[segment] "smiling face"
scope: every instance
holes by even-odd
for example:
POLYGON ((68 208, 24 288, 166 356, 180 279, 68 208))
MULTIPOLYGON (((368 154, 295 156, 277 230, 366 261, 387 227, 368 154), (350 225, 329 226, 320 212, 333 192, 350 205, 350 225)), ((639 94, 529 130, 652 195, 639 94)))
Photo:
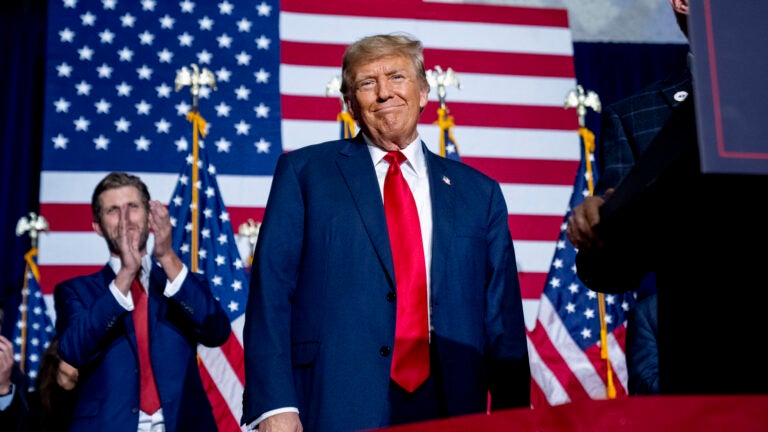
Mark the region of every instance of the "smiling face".
POLYGON ((395 54, 377 58, 367 63, 362 64, 353 71, 353 86, 349 109, 362 130, 378 146, 387 151, 397 150, 405 147, 417 138, 417 124, 421 112, 428 102, 428 94, 429 88, 421 83, 413 63, 404 55, 395 54))

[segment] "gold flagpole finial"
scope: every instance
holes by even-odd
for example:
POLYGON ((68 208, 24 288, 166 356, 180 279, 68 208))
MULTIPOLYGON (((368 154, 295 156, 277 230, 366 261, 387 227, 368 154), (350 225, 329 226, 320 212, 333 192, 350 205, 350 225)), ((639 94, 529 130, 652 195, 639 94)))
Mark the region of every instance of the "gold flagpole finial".
POLYGON ((430 86, 436 88, 437 93, 440 105, 441 108, 445 109, 446 87, 449 86, 454 86, 460 90, 461 88, 461 84, 457 74, 450 67, 446 70, 443 70, 440 65, 436 65, 434 70, 427 70, 426 72, 427 80, 430 86))
POLYGON ((342 112, 348 112, 347 106, 341 93, 341 80, 339 76, 333 76, 326 85, 326 96, 334 96, 338 95, 340 99, 341 108, 342 112))
POLYGON ((564 108, 576 108, 579 121, 579 127, 581 128, 585 127, 585 120, 588 108, 592 109, 597 113, 601 112, 601 103, 598 94, 591 90, 585 92, 584 88, 581 85, 577 85, 576 89, 573 89, 568 92, 565 98, 564 108))
POLYGON ((186 86, 190 86, 190 90, 192 97, 192 111, 197 111, 199 94, 201 87, 206 86, 216 89, 216 83, 215 76, 209 69, 205 68, 200 69, 194 62, 191 66, 191 70, 185 66, 178 70, 175 79, 175 90, 177 91, 186 86))
POLYGON ((18 220, 16 228, 16 235, 19 236, 29 233, 33 248, 37 248, 37 243, 40 232, 49 230, 49 225, 47 220, 42 215, 38 215, 34 212, 30 212, 28 216, 23 216, 18 220))
POLYGON ((261 224, 254 221, 253 219, 249 218, 248 220, 240 225, 238 229, 238 234, 243 237, 247 237, 249 241, 250 249, 249 262, 249 266, 252 266, 253 255, 255 251, 255 246, 260 228, 261 224))

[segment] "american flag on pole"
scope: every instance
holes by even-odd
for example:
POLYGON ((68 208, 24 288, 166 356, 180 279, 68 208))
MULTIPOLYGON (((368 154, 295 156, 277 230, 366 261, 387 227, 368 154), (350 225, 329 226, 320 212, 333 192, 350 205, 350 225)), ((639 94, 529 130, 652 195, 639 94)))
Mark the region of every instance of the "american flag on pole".
MULTIPOLYGON (((461 147, 461 160, 499 180, 509 208, 509 222, 515 243, 528 327, 533 329, 563 216, 568 204, 580 158, 575 116, 562 108, 564 95, 575 86, 572 42, 566 9, 538 8, 396 0, 386 2, 359 0, 251 0, 189 1, 50 0, 49 8, 40 210, 50 222, 50 231, 40 237, 40 265, 44 294, 50 295, 55 284, 63 279, 97 270, 107 262, 107 246, 91 229, 90 196, 97 182, 112 169, 137 173, 148 184, 153 198, 171 201, 181 165, 191 149, 188 93, 173 90, 176 70, 194 63, 215 73, 218 89, 200 91, 200 112, 208 123, 205 147, 233 226, 262 218, 278 154, 339 136, 338 101, 323 94, 328 78, 339 74, 343 48, 358 38, 375 33, 409 32, 423 41, 428 70, 438 65, 461 71, 462 91, 451 94, 451 114, 462 122, 453 132, 461 147)), ((419 120, 421 137, 433 151, 439 152, 436 94, 419 120)), ((229 385, 234 376, 210 368, 211 379, 221 387, 229 385)), ((238 420, 236 403, 228 402, 238 420)))
POLYGON ((233 333, 225 344, 218 348, 199 347, 200 369, 206 391, 212 403, 219 430, 228 431, 239 429, 239 417, 242 410, 242 400, 244 377, 242 334, 248 285, 244 261, 241 257, 234 236, 233 228, 216 179, 216 167, 208 162, 207 148, 201 147, 195 168, 193 154, 188 155, 169 205, 171 217, 174 250, 188 267, 208 276, 213 293, 228 313, 233 327, 233 333), (199 211, 193 213, 193 188, 197 189, 197 201, 194 205, 199 211), (192 264, 192 246, 197 245, 196 265, 192 264), (193 223, 192 217, 197 217, 198 224, 193 223), (196 235, 196 244, 191 237, 196 235), (197 173, 193 174, 193 169, 197 169, 197 173))
POLYGON ((532 378, 532 406, 558 405, 581 399, 607 399, 626 395, 628 377, 624 352, 626 328, 626 313, 634 303, 633 293, 612 295, 596 293, 585 286, 576 275, 575 258, 577 251, 567 238, 565 231, 571 210, 582 202, 585 197, 591 194, 596 177, 591 167, 593 162, 594 135, 585 128, 581 128, 583 156, 575 179, 573 191, 567 211, 564 217, 551 266, 541 298, 537 320, 534 329, 528 333, 528 344, 532 378))
POLYGON ((22 291, 22 300, 19 305, 18 317, 14 330, 14 334, 12 342, 14 346, 14 360, 29 377, 29 390, 33 390, 43 355, 54 335, 54 330, 51 318, 48 313, 48 309, 39 283, 40 275, 37 265, 38 248, 34 247, 25 254, 26 268, 25 281, 22 291))

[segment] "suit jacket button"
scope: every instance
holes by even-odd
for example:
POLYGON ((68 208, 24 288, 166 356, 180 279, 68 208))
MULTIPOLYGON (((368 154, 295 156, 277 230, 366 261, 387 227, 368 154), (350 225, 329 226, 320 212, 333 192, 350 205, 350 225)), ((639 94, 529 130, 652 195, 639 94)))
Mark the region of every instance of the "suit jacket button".
POLYGON ((380 349, 380 355, 384 357, 385 357, 389 356, 391 352, 391 348, 388 346, 382 346, 380 349))
POLYGON ((387 301, 391 303, 395 301, 396 300, 396 296, 394 292, 389 292, 391 293, 387 293, 386 298, 387 301))

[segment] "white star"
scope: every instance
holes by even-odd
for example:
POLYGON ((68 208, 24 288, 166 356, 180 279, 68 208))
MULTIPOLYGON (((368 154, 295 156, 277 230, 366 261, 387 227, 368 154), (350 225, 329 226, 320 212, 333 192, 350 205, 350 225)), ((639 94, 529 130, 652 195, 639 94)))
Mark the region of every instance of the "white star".
POLYGON ((125 47, 118 51, 119 60, 122 62, 123 61, 128 61, 128 62, 132 61, 133 54, 134 54, 132 50, 131 50, 127 47, 125 47))
MULTIPOLYGON (((212 211, 210 208, 206 208, 203 212, 205 219, 210 219, 212 215, 212 211)), ((208 195, 208 193, 205 194, 208 195)))
POLYGON ((228 304, 228 308, 231 312, 235 312, 239 310, 239 304, 233 300, 228 304))
POLYGON ((271 42, 271 40, 264 35, 261 35, 259 38, 255 39, 256 44, 258 49, 268 50, 271 42))
POLYGON ((198 62, 201 64, 209 64, 211 63, 211 59, 213 55, 206 50, 204 50, 197 54, 198 62))
POLYGON ((215 286, 221 286, 222 284, 222 278, 219 276, 217 275, 210 279, 211 283, 215 286))
POLYGON ((217 255, 215 259, 215 263, 220 266, 226 264, 226 259, 225 257, 221 255, 217 255))
POLYGON ((254 74, 257 83, 268 83, 270 77, 270 73, 269 73, 263 68, 260 69, 260 70, 255 73, 254 74))
POLYGON ((132 92, 132 87, 125 82, 124 81, 117 85, 116 87, 116 91, 117 89, 118 96, 130 96, 131 90, 132 92))
POLYGON ((162 29, 172 29, 174 25, 175 21, 176 20, 167 14, 160 18, 159 21, 162 29))
POLYGON ((215 192, 213 188, 209 186, 205 191, 205 194, 207 198, 211 198, 215 196, 215 192))
POLYGON ((100 134, 98 137, 93 140, 95 147, 96 150, 107 150, 110 140, 102 135, 100 134))
POLYGON ((72 122, 75 124, 75 130, 78 131, 87 131, 89 127, 90 123, 90 121, 86 119, 82 116, 80 116, 80 117, 72 122))
POLYGON ((228 153, 231 146, 231 142, 228 141, 223 137, 218 140, 215 143, 218 152, 224 152, 228 153))
POLYGON ((591 332, 589 329, 585 328, 580 332, 584 340, 585 339, 591 339, 591 332))
POLYGON ((566 306, 565 309, 569 314, 575 312, 575 304, 569 302, 566 306))
POLYGON ((188 0, 183 0, 179 5, 183 13, 194 13, 195 3, 188 0))
POLYGON ((151 141, 146 138, 142 135, 139 139, 133 140, 136 145, 137 152, 138 151, 148 151, 151 141))
POLYGON ((218 4, 220 12, 220 14, 225 15, 231 15, 233 9, 233 5, 227 1, 226 0, 218 4))
POLYGON ((188 150, 188 141, 183 137, 181 138, 180 138, 174 142, 177 148, 178 153, 179 152, 186 151, 188 150))
POLYGON ((184 33, 178 36, 178 38, 180 46, 191 46, 194 39, 194 37, 185 31, 184 33))
POLYGON ((242 84, 241 86, 234 90, 236 95, 237 100, 248 100, 250 92, 250 90, 244 86, 242 84))
POLYGON ((151 32, 145 30, 145 31, 140 34, 139 33, 139 38, 141 45, 152 45, 152 44, 154 40, 154 35, 150 33, 151 32))
POLYGON ((103 6, 105 10, 114 10, 117 2, 116 0, 102 0, 103 6))
POLYGON ((570 293, 575 295, 579 290, 579 285, 576 283, 571 283, 568 288, 568 289, 570 293))
POLYGON ((242 18, 237 23, 238 31, 241 32, 249 32, 251 28, 252 24, 248 19, 242 18))
POLYGON ((142 65, 142 67, 137 69, 136 71, 139 79, 143 79, 150 80, 151 78, 152 73, 152 69, 145 65, 142 65))
POLYGON ((214 107, 216 111, 218 117, 228 117, 231 111, 231 106, 230 106, 223 102, 220 102, 219 104, 214 107))
POLYGON ((211 87, 205 86, 203 86, 199 88, 199 97, 203 99, 208 99, 210 96, 212 90, 211 87))
POLYGON ((553 260, 552 266, 557 269, 559 269, 563 267, 563 263, 562 259, 557 259, 553 260))
POLYGON ((263 2, 256 6, 258 12, 258 16, 269 16, 271 12, 272 8, 272 7, 264 2, 263 2))
POLYGON ((66 149, 68 141, 69 140, 60 133, 57 136, 52 138, 52 140, 54 144, 54 148, 57 149, 61 148, 62 149, 66 149))
POLYGON ((81 95, 88 96, 91 92, 91 85, 84 81, 80 81, 79 83, 75 84, 75 88, 77 89, 77 94, 83 96, 81 95))
POLYGON ((595 312, 593 309, 589 308, 586 308, 584 312, 584 317, 588 319, 591 319, 595 317, 595 312))
POLYGON ((550 280, 549 285, 554 288, 559 288, 561 283, 560 279, 556 277, 554 277, 550 280))
POLYGON ((116 132, 128 132, 131 125, 131 122, 124 118, 125 117, 120 117, 120 119, 114 122, 116 130, 116 132))
POLYGON ((207 250, 206 250, 202 248, 198 250, 198 255, 201 259, 205 259, 207 256, 207 250))
POLYGON ((243 119, 241 121, 234 125, 237 132, 237 135, 247 135, 249 134, 250 124, 245 123, 243 119))
POLYGON ((55 108, 56 106, 56 112, 62 112, 66 113, 71 104, 62 97, 61 97, 56 101, 54 103, 55 108))
POLYGON ((102 65, 97 68, 97 71, 99 78, 111 78, 111 75, 113 70, 110 66, 105 63, 102 64, 102 65))
POLYGON ((176 105, 175 106, 177 113, 177 115, 182 116, 186 116, 189 112, 191 108, 191 106, 185 101, 183 101, 176 105))
POLYGON ((86 45, 76 51, 79 53, 79 58, 80 60, 89 61, 91 60, 94 53, 94 51, 86 45))
POLYGON ((202 19, 198 20, 199 25, 201 30, 211 30, 214 22, 213 20, 206 16, 205 15, 202 19))
POLYGON ((80 15, 82 25, 85 26, 93 26, 95 23, 97 17, 89 11, 88 11, 84 14, 80 15))
POLYGON ((232 38, 230 37, 225 33, 220 36, 215 39, 217 39, 219 48, 231 48, 232 38))
POLYGON ((222 233, 222 234, 219 235, 217 240, 220 245, 224 245, 228 243, 227 235, 222 233))
POLYGON ((111 32, 109 29, 105 29, 105 30, 99 33, 99 35, 101 43, 111 44, 113 41, 115 37, 115 33, 111 32))
POLYGON ((254 145, 257 149, 257 153, 269 153, 269 149, 271 145, 271 143, 267 141, 262 137, 261 137, 259 141, 254 143, 254 145))
POLYGON ((73 69, 71 66, 66 63, 62 63, 56 67, 59 77, 70 77, 71 73, 73 69))
POLYGON ((222 212, 219 216, 220 221, 224 222, 228 222, 230 220, 229 213, 225 211, 222 211, 222 212))
POLYGON ((240 65, 249 65, 251 57, 249 54, 244 51, 241 51, 240 53, 236 55, 237 64, 240 65))
POLYGON ((134 16, 129 13, 126 13, 120 17, 120 21, 121 21, 123 27, 128 27, 132 28, 134 26, 136 19, 134 16))
POLYGON ((160 98, 169 98, 172 90, 173 88, 166 84, 167 83, 163 83, 159 86, 155 87, 157 93, 157 97, 160 98))
POLYGON ((64 43, 70 43, 74 40, 75 32, 74 32, 68 28, 64 28, 63 30, 59 31, 60 41, 64 43))
POLYGON ((152 105, 148 103, 144 100, 143 99, 137 104, 135 104, 135 107, 138 115, 148 115, 152 107, 152 105))
POLYGON ((231 75, 231 71, 223 67, 217 71, 216 72, 216 76, 217 82, 228 82, 231 75))
POLYGON ((143 10, 148 11, 152 11, 154 10, 156 5, 156 1, 154 0, 142 0, 141 2, 143 10))
POLYGON ((174 54, 166 48, 162 48, 164 49, 157 54, 158 56, 159 62, 164 63, 171 63, 174 54))
POLYGON ((171 123, 170 123, 163 118, 162 118, 157 122, 155 122, 157 133, 169 133, 170 127, 171 127, 171 123))
POLYGON ((256 113, 257 118, 268 118, 269 116, 270 108, 260 102, 258 106, 254 107, 254 110, 256 113))

